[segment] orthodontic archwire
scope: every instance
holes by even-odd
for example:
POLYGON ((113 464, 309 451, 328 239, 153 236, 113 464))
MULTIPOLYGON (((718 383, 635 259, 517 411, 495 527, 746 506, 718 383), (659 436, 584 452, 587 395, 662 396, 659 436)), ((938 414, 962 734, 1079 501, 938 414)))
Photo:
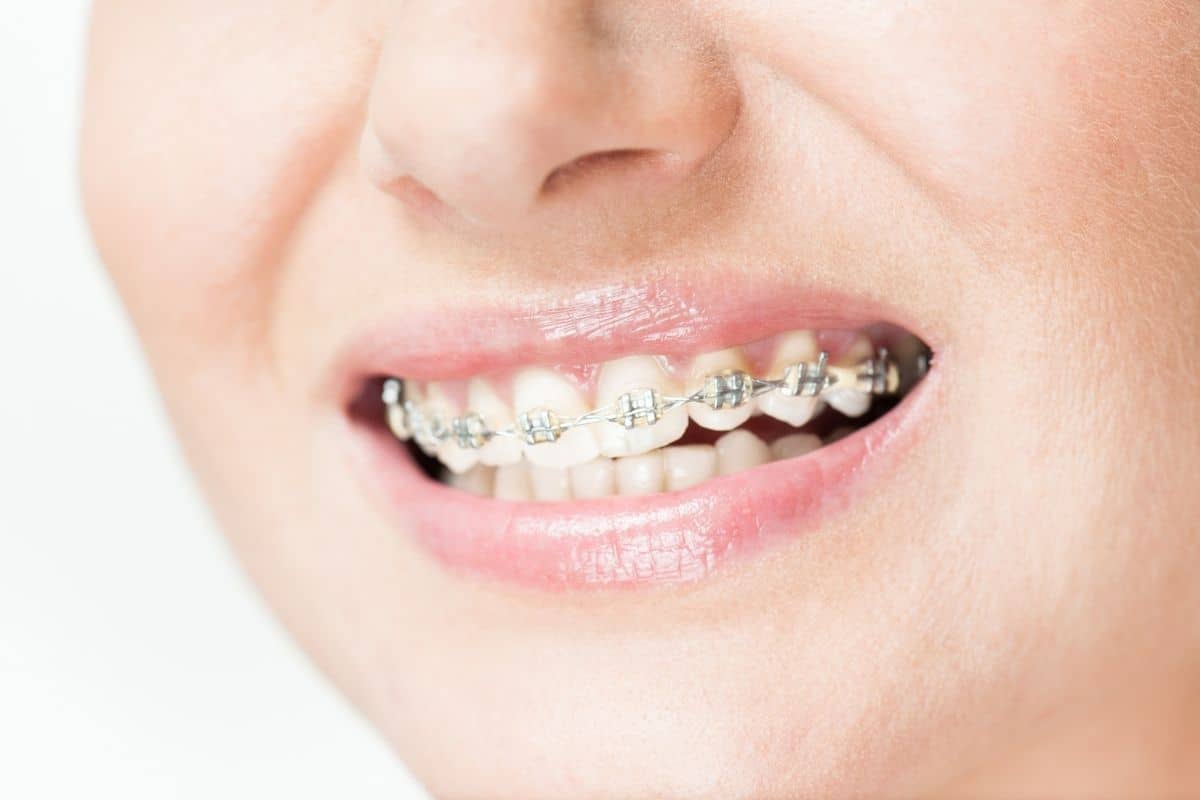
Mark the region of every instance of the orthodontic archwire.
MULTIPOLYGON (((835 390, 852 390, 875 396, 895 395, 901 387, 901 369, 885 348, 879 348, 873 356, 852 367, 829 366, 827 352, 821 352, 815 361, 788 365, 779 379, 756 378, 744 370, 728 369, 704 376, 697 391, 684 395, 666 395, 651 387, 635 388, 620 395, 615 403, 575 416, 560 415, 550 408, 540 407, 521 411, 512 425, 492 429, 482 415, 472 410, 448 420, 426 410, 414 399, 406 396, 405 380, 393 377, 384 380, 381 397, 386 409, 388 426, 397 438, 406 441, 411 438, 425 452, 432 455, 447 440, 466 450, 480 449, 494 438, 517 439, 528 445, 555 443, 572 428, 608 422, 630 429, 655 425, 666 413, 687 404, 698 403, 715 410, 736 409, 765 394, 776 391, 787 397, 818 397, 835 390)), ((915 368, 922 374, 930 367, 927 353, 915 368)))

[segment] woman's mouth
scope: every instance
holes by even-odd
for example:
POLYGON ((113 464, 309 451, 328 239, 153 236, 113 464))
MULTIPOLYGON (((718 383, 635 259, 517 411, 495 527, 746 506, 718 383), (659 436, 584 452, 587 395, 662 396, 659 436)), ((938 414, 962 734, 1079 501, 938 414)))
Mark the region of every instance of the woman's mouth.
MULTIPOLYGON (((718 319, 717 330, 701 331, 690 312, 687 330, 670 330, 674 313, 644 323, 640 334, 607 337, 613 357, 572 361, 570 355, 604 354, 604 336, 546 336, 548 325, 562 323, 561 309, 482 315, 459 325, 503 334, 491 339, 516 346, 468 354, 460 344, 436 351, 437 336, 397 333, 384 345, 374 342, 359 351, 347 407, 357 429, 367 434, 366 478, 388 512, 450 568, 544 588, 673 582, 703 578, 733 554, 815 524, 818 513, 843 506, 849 484, 863 481, 894 447, 913 404, 904 402, 927 378, 934 352, 918 335, 863 306, 798 314, 825 324, 781 327, 788 303, 765 302, 757 316, 718 319)), ((621 316, 620 297, 613 294, 588 312, 621 316)), ((455 322, 428 317, 429 328, 452 328, 455 322)), ((699 298, 693 291, 684 300, 692 313, 699 298)))

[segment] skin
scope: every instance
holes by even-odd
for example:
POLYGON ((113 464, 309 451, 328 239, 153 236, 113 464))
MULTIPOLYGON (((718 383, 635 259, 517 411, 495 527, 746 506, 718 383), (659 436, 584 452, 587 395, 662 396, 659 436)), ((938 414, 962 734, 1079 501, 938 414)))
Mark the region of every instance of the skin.
POLYGON ((192 466, 236 552, 284 623, 436 795, 450 797, 1193 796, 1200 792, 1200 592, 1198 547, 1200 436, 1200 5, 1178 1, 1048 2, 532 2, 103 0, 95 5, 82 151, 83 193, 99 248, 134 320, 192 466), (407 309, 608 287, 618 291, 722 263, 743 265, 746 280, 783 271, 798 284, 883 297, 921 322, 940 348, 936 412, 894 474, 810 534, 698 584, 644 591, 546 595, 448 574, 372 503, 344 466, 344 409, 323 385, 337 352, 365 321, 402 320, 407 309))

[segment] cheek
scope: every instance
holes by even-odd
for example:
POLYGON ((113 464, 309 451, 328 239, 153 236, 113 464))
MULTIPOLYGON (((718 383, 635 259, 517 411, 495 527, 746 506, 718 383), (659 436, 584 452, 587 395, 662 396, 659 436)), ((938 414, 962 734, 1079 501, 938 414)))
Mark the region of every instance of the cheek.
POLYGON ((141 331, 150 348, 187 349, 198 355, 219 340, 245 353, 247 338, 264 329, 275 276, 289 234, 333 163, 350 150, 374 58, 373 21, 357 6, 316 2, 228 3, 215 11, 207 2, 142 2, 99 2, 94 13, 82 148, 83 193, 99 246, 141 331))
POLYGON ((925 0, 917 3, 807 4, 793 12, 747 6, 736 15, 736 26, 747 47, 774 64, 796 85, 837 109, 853 127, 893 160, 961 226, 1003 226, 1014 218, 1043 227, 1077 225, 1094 214, 1095 195, 1107 186, 1136 187, 1144 178, 1139 161, 1165 134, 1148 128, 1188 113, 1187 98, 1179 96, 1181 62, 1200 31, 1197 13, 1191 6, 1169 0, 1098 5, 1054 2, 1009 3, 991 0, 966 5, 945 0, 925 0))

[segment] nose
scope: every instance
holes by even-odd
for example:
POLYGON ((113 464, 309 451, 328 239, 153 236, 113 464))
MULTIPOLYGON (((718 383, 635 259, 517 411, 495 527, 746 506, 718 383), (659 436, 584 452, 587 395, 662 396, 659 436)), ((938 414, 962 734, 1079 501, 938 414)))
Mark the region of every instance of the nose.
POLYGON ((472 223, 492 227, 510 225, 554 204, 577 202, 605 186, 629 202, 644 202, 698 170, 728 136, 736 123, 740 101, 738 87, 715 41, 706 40, 702 26, 686 17, 685 4, 606 3, 599 0, 482 0, 470 2, 412 1, 399 4, 382 46, 360 151, 367 174, 379 188, 403 199, 432 195, 472 223))

